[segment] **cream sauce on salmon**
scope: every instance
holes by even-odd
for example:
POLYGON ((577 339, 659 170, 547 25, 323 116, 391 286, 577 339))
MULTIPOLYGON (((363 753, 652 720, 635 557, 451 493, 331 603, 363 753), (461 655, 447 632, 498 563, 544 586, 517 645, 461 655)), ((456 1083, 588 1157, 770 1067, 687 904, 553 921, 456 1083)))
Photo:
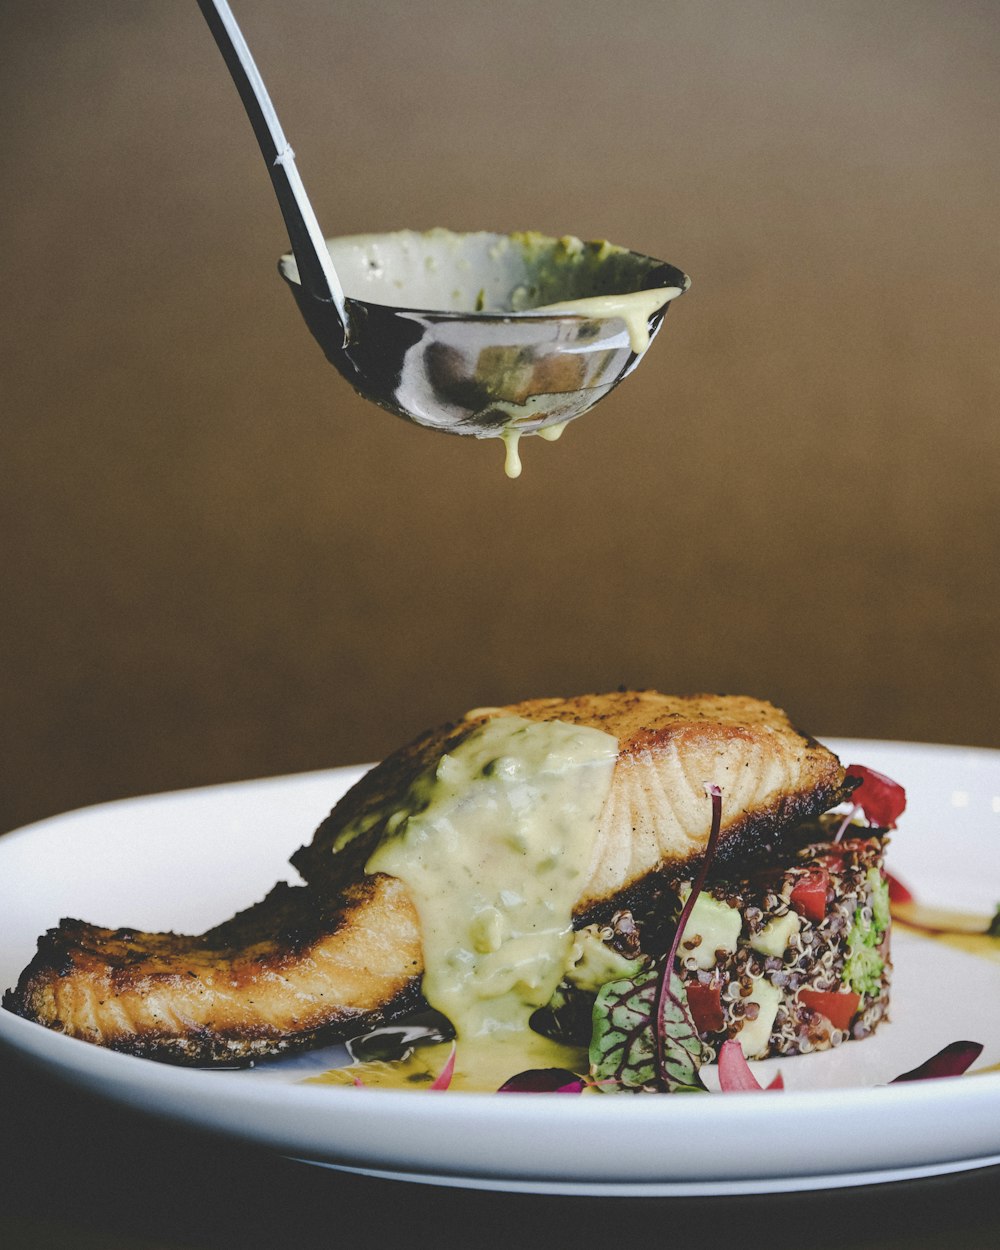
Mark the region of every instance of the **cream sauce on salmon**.
MULTIPOLYGON (((600 815, 608 796, 619 748, 617 738, 598 729, 555 721, 532 721, 516 716, 489 719, 438 761, 432 776, 411 792, 420 798, 390 818, 385 835, 366 864, 366 871, 393 875, 405 883, 419 915, 425 968, 422 986, 424 998, 454 1024, 457 1044, 455 1088, 495 1089, 519 1069, 580 1063, 580 1054, 542 1038, 529 1027, 532 1012, 548 1003, 573 957, 572 908, 586 879, 600 815)), ((375 1083, 419 1084, 431 1056, 418 1054, 408 1065, 382 1065, 371 1075, 375 1083)))

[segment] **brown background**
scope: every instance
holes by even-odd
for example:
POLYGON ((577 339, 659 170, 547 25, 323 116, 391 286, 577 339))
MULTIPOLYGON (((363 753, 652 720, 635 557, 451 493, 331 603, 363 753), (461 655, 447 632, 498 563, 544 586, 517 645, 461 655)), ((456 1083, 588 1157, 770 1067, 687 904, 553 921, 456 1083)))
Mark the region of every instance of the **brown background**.
POLYGON ((641 370, 557 445, 530 443, 519 483, 502 477, 500 447, 421 432, 365 405, 324 362, 272 268, 286 238, 259 155, 223 64, 192 2, 37 2, 3 7, 0 508, 4 610, 0 618, 0 828, 112 796, 370 759, 473 704, 627 684, 750 692, 774 699, 815 732, 1000 745, 998 513, 998 7, 990 0, 548 3, 241 1, 235 6, 277 103, 322 224, 330 234, 403 227, 522 228, 609 238, 679 264, 695 279, 641 370))

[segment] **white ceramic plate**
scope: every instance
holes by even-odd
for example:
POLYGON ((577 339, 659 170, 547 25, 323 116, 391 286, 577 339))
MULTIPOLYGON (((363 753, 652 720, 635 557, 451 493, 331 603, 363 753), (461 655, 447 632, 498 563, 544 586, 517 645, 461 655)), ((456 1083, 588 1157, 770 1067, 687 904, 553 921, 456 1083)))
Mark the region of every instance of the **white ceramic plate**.
MULTIPOLYGON (((985 1071, 1000 1064, 1000 965, 907 933, 894 941, 893 1019, 870 1039, 821 1054, 755 1065, 763 1078, 780 1065, 785 1093, 696 1096, 587 1097, 387 1091, 301 1084, 303 1076, 333 1064, 330 1052, 262 1065, 251 1071, 188 1071, 102 1050, 0 1011, 0 1041, 64 1080, 121 1104, 265 1146, 288 1156, 369 1174, 456 1185, 555 1193, 661 1195, 765 1192, 885 1181, 1000 1163, 1000 1071, 985 1071), (883 1083, 920 1063, 947 1043, 964 1037, 986 1046, 972 1073, 961 1078, 888 1086, 883 1083)), ((123 801, 56 817, 0 839, 0 985, 10 986, 33 953, 37 935, 65 915, 110 925, 198 932, 261 897, 279 879, 296 879, 286 861, 363 769, 338 770, 123 801)), ((865 762, 905 784, 910 802, 890 855, 892 869, 927 902, 992 915, 1000 897, 1000 752, 926 745, 830 740, 845 762, 865 762)))

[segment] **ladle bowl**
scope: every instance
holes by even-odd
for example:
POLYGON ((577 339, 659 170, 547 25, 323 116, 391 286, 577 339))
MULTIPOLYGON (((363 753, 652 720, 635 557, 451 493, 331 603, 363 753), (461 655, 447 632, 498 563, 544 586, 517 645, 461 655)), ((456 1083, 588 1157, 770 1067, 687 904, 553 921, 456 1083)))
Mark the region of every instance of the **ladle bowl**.
POLYGON ((549 431, 549 437, 597 403, 636 367, 662 322, 671 300, 687 289, 690 280, 673 265, 611 245, 533 234, 459 233, 438 229, 328 239, 327 247, 343 287, 347 335, 333 302, 314 296, 300 281, 295 256, 286 254, 278 264, 306 322, 330 362, 361 395, 398 416, 433 429, 479 437, 549 431))
POLYGON ((331 362, 363 396, 403 418, 434 429, 480 437, 501 436, 507 444, 507 473, 518 475, 517 442, 524 433, 556 438, 566 424, 592 407, 637 366, 671 301, 688 288, 689 279, 675 267, 613 245, 531 234, 454 233, 444 230, 344 237, 325 242, 274 106, 227 0, 197 0, 233 78, 264 157, 293 248, 278 264, 310 329, 331 362))

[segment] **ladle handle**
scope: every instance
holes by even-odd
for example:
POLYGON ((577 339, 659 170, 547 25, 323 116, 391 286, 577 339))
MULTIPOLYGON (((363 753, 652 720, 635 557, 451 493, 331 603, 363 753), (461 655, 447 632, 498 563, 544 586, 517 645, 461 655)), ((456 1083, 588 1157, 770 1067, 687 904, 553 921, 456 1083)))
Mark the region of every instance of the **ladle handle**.
POLYGON ((295 164, 294 153, 288 143, 269 95, 240 29, 226 0, 198 0, 199 6, 231 74, 252 126, 265 161, 288 232, 303 288, 315 297, 334 304, 346 338, 348 325, 344 294, 320 228, 295 164))

